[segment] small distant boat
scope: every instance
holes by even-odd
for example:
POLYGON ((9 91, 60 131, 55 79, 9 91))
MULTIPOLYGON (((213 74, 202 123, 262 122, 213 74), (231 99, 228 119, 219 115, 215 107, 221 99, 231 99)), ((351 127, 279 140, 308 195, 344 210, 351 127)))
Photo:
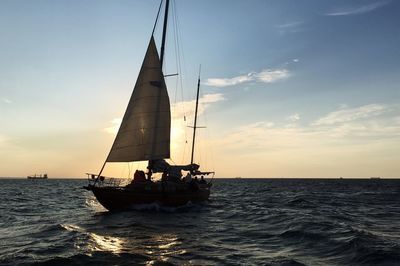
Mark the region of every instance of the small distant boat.
POLYGON ((44 175, 40 174, 41 175, 34 174, 35 175, 31 175, 27 176, 27 179, 48 179, 48 175, 46 174, 42 174, 44 175))

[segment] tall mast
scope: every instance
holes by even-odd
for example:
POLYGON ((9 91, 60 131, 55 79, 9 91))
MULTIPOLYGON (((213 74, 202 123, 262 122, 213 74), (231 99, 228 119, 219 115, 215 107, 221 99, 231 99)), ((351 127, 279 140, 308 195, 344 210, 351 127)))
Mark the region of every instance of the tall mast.
POLYGON ((194 156, 195 139, 197 124, 197 120, 198 104, 199 96, 200 82, 200 78, 201 66, 200 66, 198 79, 197 90, 196 102, 195 113, 194 119, 193 132, 192 148, 191 159, 191 164, 193 164, 194 156))
MULTIPOLYGON (((167 26, 168 18, 169 0, 166 0, 165 9, 164 21, 162 38, 161 49, 160 59, 161 71, 163 66, 164 56, 165 45, 167 26)), ((94 185, 95 185, 99 178, 100 178, 108 159, 110 155, 110 152, 109 154, 101 168, 99 173, 94 183, 94 185)), ((162 1, 161 1, 154 26, 152 31, 152 35, 154 34, 155 28, 157 24, 159 13, 162 5, 162 1)), ((150 180, 151 176, 151 160, 149 160, 149 166, 148 164, 149 173, 148 175, 150 180)))
POLYGON ((163 32, 162 37, 161 52, 160 56, 161 68, 163 67, 164 56, 165 44, 167 28, 168 17, 169 1, 170 0, 166 0, 165 13, 164 17, 163 32))
MULTIPOLYGON (((160 59, 161 71, 163 68, 164 57, 165 51, 165 43, 167 30, 168 16, 169 4, 169 0, 166 0, 164 18, 163 31, 162 36, 161 51, 160 55, 160 59)), ((148 176, 149 179, 151 179, 153 165, 152 164, 152 160, 150 160, 148 161, 148 165, 147 167, 149 171, 148 176)), ((154 28, 153 31, 154 33, 154 28)))

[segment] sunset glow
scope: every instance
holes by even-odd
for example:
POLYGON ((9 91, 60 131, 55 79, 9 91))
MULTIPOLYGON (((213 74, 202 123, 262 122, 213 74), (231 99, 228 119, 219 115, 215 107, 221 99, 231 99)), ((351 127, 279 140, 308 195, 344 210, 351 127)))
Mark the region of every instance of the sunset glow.
MULTIPOLYGON (((396 1, 332 2, 303 3, 298 9, 293 9, 291 1, 234 1, 227 10, 226 2, 202 1, 183 1, 177 7, 182 37, 182 70, 178 77, 167 77, 167 84, 171 105, 172 118, 170 163, 189 164, 198 69, 202 64, 199 125, 207 128, 198 130, 195 158, 196 163, 216 171, 218 177, 368 177, 372 176, 395 177, 400 176, 400 97, 399 38, 397 26, 400 3, 396 1)), ((158 2, 150 1, 115 2, 111 1, 90 2, 46 1, 41 4, 34 2, 3 1, 0 5, 0 21, 4 25, 0 47, 0 161, 0 177, 24 177, 30 174, 48 173, 52 177, 85 177, 85 173, 99 171, 112 145, 137 77, 151 31, 158 2)), ((128 164, 107 165, 106 174, 128 177, 134 169, 146 169, 146 161, 128 164)), ((178 73, 172 29, 168 34, 165 74, 178 73)), ((158 47, 160 42, 160 28, 154 33, 158 47)))

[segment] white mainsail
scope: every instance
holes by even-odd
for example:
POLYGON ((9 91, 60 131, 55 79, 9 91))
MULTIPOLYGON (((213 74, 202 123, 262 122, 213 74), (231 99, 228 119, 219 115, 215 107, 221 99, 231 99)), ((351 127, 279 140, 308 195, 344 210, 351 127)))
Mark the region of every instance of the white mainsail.
POLYGON ((150 160, 168 158, 170 157, 170 134, 171 118, 169 98, 156 45, 152 36, 138 77, 131 97, 120 127, 106 162, 124 162, 150 160))

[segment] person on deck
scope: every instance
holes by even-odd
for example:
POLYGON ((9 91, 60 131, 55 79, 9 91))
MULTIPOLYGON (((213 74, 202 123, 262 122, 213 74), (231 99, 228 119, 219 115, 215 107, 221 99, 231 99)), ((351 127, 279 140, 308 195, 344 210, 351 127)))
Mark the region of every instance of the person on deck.
POLYGON ((188 171, 192 172, 197 170, 199 169, 199 165, 195 164, 185 165, 177 165, 173 166, 171 165, 163 159, 160 159, 156 160, 151 160, 149 163, 149 170, 150 170, 154 173, 160 172, 165 173, 167 173, 168 177, 168 181, 179 182, 181 179, 182 175, 181 171, 188 171))
POLYGON ((133 183, 144 182, 146 182, 146 179, 144 171, 138 170, 136 170, 134 174, 134 176, 133 183))
POLYGON ((152 175, 152 171, 148 166, 147 180, 150 181, 151 181, 152 175))
POLYGON ((162 173, 161 181, 165 182, 166 180, 167 182, 167 173, 165 172, 162 173))
POLYGON ((186 173, 188 174, 184 177, 184 182, 186 183, 190 183, 192 181, 192 177, 190 173, 186 173))

